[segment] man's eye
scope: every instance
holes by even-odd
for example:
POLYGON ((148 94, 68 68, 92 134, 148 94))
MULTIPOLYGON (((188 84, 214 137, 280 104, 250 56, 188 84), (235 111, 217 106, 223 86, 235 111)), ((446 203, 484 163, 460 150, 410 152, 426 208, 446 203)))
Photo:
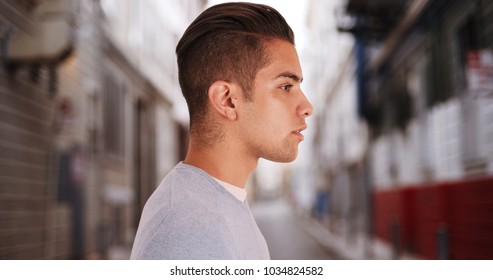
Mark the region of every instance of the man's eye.
POLYGON ((289 91, 292 87, 292 85, 284 85, 279 88, 284 91, 289 91))

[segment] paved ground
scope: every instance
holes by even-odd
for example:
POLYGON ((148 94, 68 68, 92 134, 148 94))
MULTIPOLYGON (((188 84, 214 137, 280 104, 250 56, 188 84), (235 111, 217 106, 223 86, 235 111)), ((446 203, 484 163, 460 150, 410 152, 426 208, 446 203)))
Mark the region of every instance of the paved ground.
POLYGON ((329 249, 323 246, 309 235, 307 229, 302 227, 301 224, 306 227, 306 223, 299 222, 299 217, 292 213, 287 203, 281 200, 266 201, 258 202, 252 205, 252 210, 258 225, 264 236, 269 247, 271 258, 279 260, 287 259, 304 260, 337 259, 336 255, 332 253, 329 249))

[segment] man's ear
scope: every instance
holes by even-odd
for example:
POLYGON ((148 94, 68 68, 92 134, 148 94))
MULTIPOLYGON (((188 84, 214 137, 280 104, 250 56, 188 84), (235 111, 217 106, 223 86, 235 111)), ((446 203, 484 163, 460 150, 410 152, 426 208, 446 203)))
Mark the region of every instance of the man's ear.
POLYGON ((239 87, 235 84, 230 82, 222 81, 215 81, 209 88, 208 93, 208 97, 213 109, 221 115, 230 120, 236 120, 237 116, 237 108, 236 110, 238 91, 239 87))

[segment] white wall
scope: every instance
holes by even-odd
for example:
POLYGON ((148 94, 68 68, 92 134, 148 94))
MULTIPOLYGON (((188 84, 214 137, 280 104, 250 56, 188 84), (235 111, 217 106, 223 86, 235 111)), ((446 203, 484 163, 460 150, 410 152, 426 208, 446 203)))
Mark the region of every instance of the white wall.
MULTIPOLYGON (((176 163, 177 161, 177 146, 178 148, 177 126, 169 109, 169 105, 163 104, 162 105, 156 107, 155 115, 156 131, 156 182, 160 182, 176 163)), ((156 101, 162 103, 165 103, 162 101, 156 101)))
POLYGON ((179 88, 175 50, 178 41, 188 25, 203 9, 206 2, 197 0, 175 1, 145 0, 141 1, 125 0, 100 0, 107 19, 106 29, 116 45, 125 53, 128 58, 158 90, 164 98, 173 104, 173 117, 178 121, 184 124, 188 123, 188 114, 186 104, 179 88))
POLYGON ((452 99, 444 103, 434 107, 426 113, 425 123, 421 123, 416 119, 412 120, 405 132, 396 130, 381 136, 374 143, 371 148, 372 172, 375 186, 379 188, 386 188, 397 185, 420 184, 431 180, 438 181, 459 179, 464 176, 462 161, 462 137, 468 137, 463 134, 461 119, 460 100, 452 99), (427 130, 427 135, 422 142, 423 135, 427 130), (395 176, 391 174, 392 167, 395 171, 395 176), (423 152, 430 153, 423 158, 423 152), (430 172, 429 176, 424 172, 430 172))

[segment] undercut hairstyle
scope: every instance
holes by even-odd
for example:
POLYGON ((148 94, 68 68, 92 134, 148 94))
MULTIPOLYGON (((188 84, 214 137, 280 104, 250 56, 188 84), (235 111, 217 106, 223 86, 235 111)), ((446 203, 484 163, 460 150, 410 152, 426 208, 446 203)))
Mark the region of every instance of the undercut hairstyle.
POLYGON ((206 114, 209 87, 216 81, 220 80, 238 83, 242 89, 247 100, 252 100, 251 89, 253 82, 258 71, 268 64, 269 60, 266 50, 266 42, 275 39, 284 40, 294 45, 294 33, 280 13, 273 8, 266 5, 247 3, 225 3, 210 7, 198 16, 185 31, 176 48, 178 67, 179 84, 188 106, 190 117, 190 124, 192 135, 194 130, 206 132, 212 128, 197 128, 207 119, 206 114))

